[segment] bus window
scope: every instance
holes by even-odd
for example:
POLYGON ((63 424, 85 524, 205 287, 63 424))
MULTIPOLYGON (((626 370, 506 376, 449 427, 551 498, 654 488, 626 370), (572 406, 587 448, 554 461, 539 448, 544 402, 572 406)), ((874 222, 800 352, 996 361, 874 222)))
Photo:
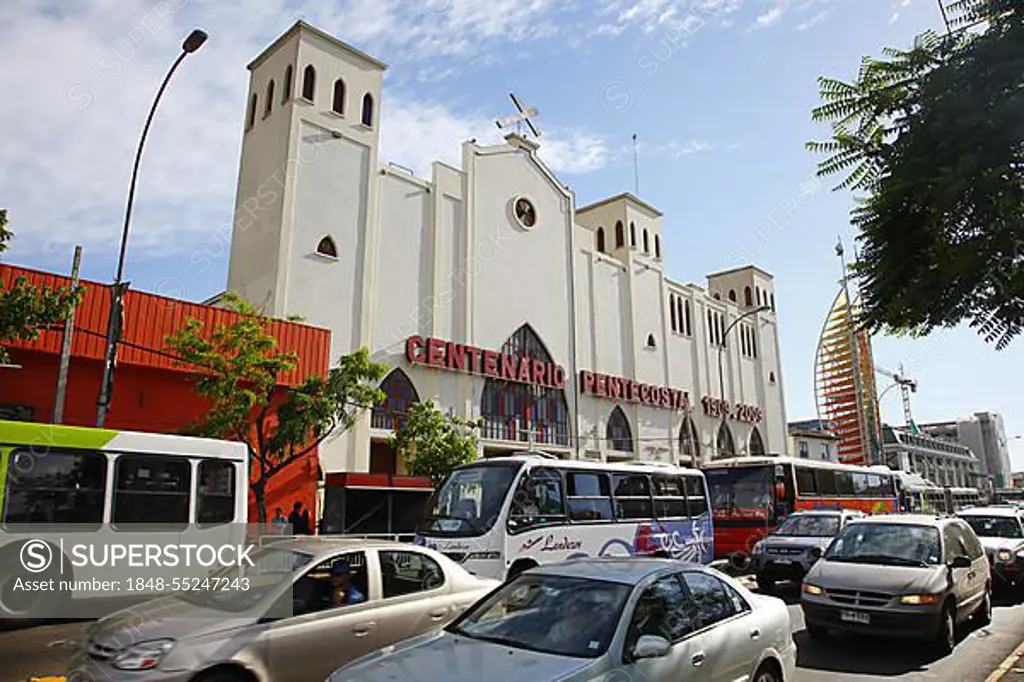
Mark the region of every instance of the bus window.
POLYGON ((120 456, 116 461, 115 490, 113 501, 112 522, 126 524, 130 523, 153 524, 187 524, 189 520, 189 505, 191 474, 189 460, 158 455, 129 454, 120 456))
POLYGON ((687 500, 683 484, 682 477, 675 475, 653 474, 652 479, 654 488, 655 516, 659 518, 687 517, 687 500))
POLYGON ((802 496, 817 496, 817 487, 815 482, 814 469, 807 467, 796 466, 796 477, 798 494, 802 496))
POLYGON ((219 460, 201 460, 198 466, 197 522, 201 525, 211 525, 229 523, 234 520, 235 502, 235 464, 229 461, 219 460))
POLYGON ((704 471, 710 491, 712 506, 718 516, 731 518, 746 516, 764 518, 772 505, 773 468, 766 466, 757 467, 713 468, 704 471))
POLYGON ((858 496, 864 496, 869 494, 873 494, 877 491, 872 487, 872 480, 877 478, 876 476, 864 473, 852 473, 852 477, 853 493, 858 496))
POLYGON ((22 450, 12 452, 8 465, 4 509, 5 524, 30 523, 65 524, 77 529, 98 528, 103 519, 107 458, 100 453, 77 451, 50 451, 43 453, 32 453, 22 450))
POLYGON ((570 472, 567 476, 567 497, 570 518, 574 520, 586 521, 599 520, 610 520, 612 516, 612 506, 608 476, 602 473, 582 472, 570 472))
POLYGON ((533 469, 523 477, 514 495, 510 512, 509 529, 521 529, 564 520, 565 516, 562 481, 561 474, 557 470, 543 467, 533 469))
POLYGON ((835 477, 835 472, 831 470, 820 469, 815 472, 816 485, 819 496, 835 496, 837 493, 837 489, 835 477))
POLYGON ((688 475, 683 477, 688 504, 688 512, 690 517, 698 517, 708 513, 708 506, 703 478, 699 476, 688 475))
POLYGON ((835 476, 836 492, 839 496, 844 496, 851 497, 855 494, 854 490, 853 473, 846 471, 834 471, 835 476))
POLYGON ((627 519, 648 519, 652 517, 652 505, 649 481, 645 474, 614 474, 613 479, 616 513, 616 518, 627 519))

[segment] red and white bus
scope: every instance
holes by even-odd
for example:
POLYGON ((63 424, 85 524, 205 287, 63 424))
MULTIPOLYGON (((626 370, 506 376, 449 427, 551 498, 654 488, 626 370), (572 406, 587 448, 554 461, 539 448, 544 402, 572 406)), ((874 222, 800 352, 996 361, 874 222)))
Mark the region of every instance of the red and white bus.
POLYGON ((703 466, 711 500, 714 524, 715 557, 741 560, 747 556, 756 542, 780 524, 791 511, 818 509, 854 509, 869 513, 887 513, 899 511, 897 484, 893 472, 885 467, 866 467, 777 456, 720 459, 703 466))

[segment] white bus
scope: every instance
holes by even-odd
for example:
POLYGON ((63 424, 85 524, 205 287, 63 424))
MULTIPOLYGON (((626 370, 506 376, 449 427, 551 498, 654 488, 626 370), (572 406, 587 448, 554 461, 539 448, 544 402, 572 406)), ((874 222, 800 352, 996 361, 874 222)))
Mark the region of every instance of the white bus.
POLYGON ((543 453, 526 453, 477 461, 457 468, 432 498, 414 542, 439 550, 479 576, 503 579, 540 564, 590 556, 626 556, 639 555, 668 557, 707 564, 713 559, 713 527, 704 475, 698 470, 653 463, 598 463, 565 460, 543 453))
MULTIPOLYGON (((44 609, 59 615, 69 612, 69 599, 130 595, 125 582, 120 585, 120 595, 114 595, 111 590, 85 591, 77 589, 30 593, 16 588, 19 578, 45 579, 55 566, 70 571, 55 585, 76 585, 109 575, 112 569, 70 568, 70 558, 51 551, 81 542, 94 546, 145 542, 157 533, 162 541, 231 541, 244 535, 248 506, 247 448, 244 444, 211 439, 0 420, 0 619, 35 617, 44 609), (49 542, 51 550, 35 549, 51 556, 46 570, 28 574, 21 548, 32 542, 49 542)), ((146 594, 156 591, 147 581, 133 583, 131 592, 146 594)))

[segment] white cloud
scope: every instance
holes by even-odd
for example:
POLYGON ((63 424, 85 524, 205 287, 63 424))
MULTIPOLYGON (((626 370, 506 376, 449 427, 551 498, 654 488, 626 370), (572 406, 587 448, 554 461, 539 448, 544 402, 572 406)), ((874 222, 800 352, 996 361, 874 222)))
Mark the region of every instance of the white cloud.
MULTIPOLYGON (((8 209, 17 238, 10 254, 51 252, 64 259, 69 245, 81 243, 89 253, 110 253, 116 247, 137 139, 157 86, 180 48, 181 38, 197 25, 211 33, 206 46, 185 60, 164 95, 149 135, 138 182, 130 245, 134 260, 148 253, 190 249, 232 218, 248 78, 245 65, 297 19, 291 0, 264 0, 244 6, 212 0, 95 0, 55 5, 49 0, 25 0, 0 4, 0 39, 7 68, 0 70, 0 92, 19 94, 0 108, 0 142, 5 160, 0 166, 0 203, 8 209)), ((499 53, 496 45, 540 40, 552 31, 555 23, 544 20, 567 6, 554 0, 418 0, 349 0, 306 5, 305 20, 393 63, 391 74, 408 83, 433 82, 452 76, 447 56, 473 54, 476 67, 486 54, 499 53)), ((494 138, 496 130, 490 117, 425 103, 386 84, 382 126, 382 158, 423 170, 436 158, 458 163, 462 140, 494 138)), ((607 147, 598 135, 553 127, 542 140, 541 152, 555 170, 568 173, 593 171, 607 162, 607 147)))
POLYGON ((650 33, 671 28, 685 21, 689 16, 691 22, 696 18, 703 22, 709 19, 726 17, 739 9, 745 0, 601 0, 597 14, 602 17, 613 17, 610 21, 605 19, 602 24, 609 27, 603 33, 615 35, 630 27, 638 27, 646 33, 650 33))
POLYGON ((772 27, 780 21, 785 11, 783 7, 781 5, 775 6, 757 16, 754 27, 756 29, 772 27))
POLYGON ((704 141, 690 139, 692 140, 671 140, 666 143, 654 146, 653 151, 677 159, 713 149, 711 144, 704 141))
POLYGON ((889 20, 889 25, 892 25, 896 23, 896 21, 899 19, 900 13, 898 12, 893 13, 893 14, 889 20))
POLYGON ((804 31, 816 25, 825 19, 828 14, 824 11, 819 12, 809 19, 797 25, 795 30, 804 31))

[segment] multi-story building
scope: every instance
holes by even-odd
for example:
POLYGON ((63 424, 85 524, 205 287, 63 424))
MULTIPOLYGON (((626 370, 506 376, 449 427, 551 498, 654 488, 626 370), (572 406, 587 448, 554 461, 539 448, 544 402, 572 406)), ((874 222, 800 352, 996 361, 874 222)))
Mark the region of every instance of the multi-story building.
POLYGON ((984 487, 989 490, 1010 487, 1012 481, 1009 448, 1003 420, 1000 414, 993 412, 976 412, 971 416, 951 421, 923 424, 918 427, 926 433, 955 440, 969 448, 977 457, 984 487))
POLYGON ((838 435, 824 426, 821 421, 816 419, 788 423, 788 429, 790 444, 790 454, 798 458, 835 462, 839 462, 838 445, 840 439, 838 435))
POLYGON ((714 457, 786 451, 787 441, 773 276, 753 265, 712 273, 703 286, 670 277, 663 248, 667 236, 661 211, 629 193, 577 207, 575 194, 540 159, 537 142, 512 133, 497 145, 463 142, 460 168, 435 161, 427 178, 378 160, 384 63, 300 21, 251 62, 228 287, 278 317, 296 315, 331 330, 333 359, 363 346, 394 368, 382 384, 388 400, 349 431, 322 444, 319 454, 326 477, 325 528, 353 530, 344 519, 353 517, 337 473, 392 473, 403 468, 386 440, 412 401, 433 400, 452 415, 483 420, 481 455, 488 456, 536 446, 561 457, 698 463, 714 457))
POLYGON ((979 460, 968 447, 953 440, 922 433, 915 433, 909 429, 884 425, 883 430, 883 454, 886 464, 891 468, 919 474, 924 478, 940 486, 959 487, 976 487, 980 471, 979 460))

